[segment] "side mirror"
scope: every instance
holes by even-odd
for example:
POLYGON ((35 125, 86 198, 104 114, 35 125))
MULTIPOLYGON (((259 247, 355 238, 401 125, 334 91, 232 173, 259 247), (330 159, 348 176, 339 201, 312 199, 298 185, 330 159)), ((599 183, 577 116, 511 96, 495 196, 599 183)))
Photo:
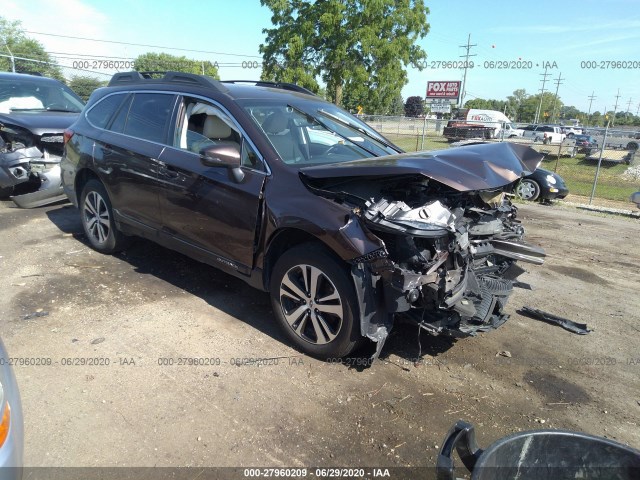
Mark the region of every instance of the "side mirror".
POLYGON ((207 146, 199 151, 201 162, 204 166, 217 167, 227 167, 236 168, 241 166, 241 158, 238 146, 226 144, 207 146))
POLYGON ((200 150, 200 160, 203 165, 211 167, 224 167, 228 168, 230 177, 239 184, 243 180, 245 175, 241 168, 241 154, 238 146, 230 144, 221 144, 208 146, 200 150))

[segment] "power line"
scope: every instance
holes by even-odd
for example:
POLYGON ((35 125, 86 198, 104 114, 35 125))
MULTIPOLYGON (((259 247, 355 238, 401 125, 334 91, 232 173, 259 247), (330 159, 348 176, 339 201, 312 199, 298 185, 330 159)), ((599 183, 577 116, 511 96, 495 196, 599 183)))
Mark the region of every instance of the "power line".
POLYGON ((463 103, 465 94, 467 73, 468 68, 469 64, 469 57, 477 56, 474 54, 470 54, 470 48, 478 45, 476 44, 470 44, 470 34, 468 34, 468 40, 466 45, 461 45, 458 47, 466 49, 466 54, 459 56, 465 58, 464 72, 461 91, 460 104, 461 107, 465 104, 463 103))
POLYGON ((542 81, 542 86, 540 90, 540 100, 535 116, 534 124, 538 123, 542 108, 542 102, 545 91, 545 87, 547 79, 547 78, 550 74, 547 73, 547 66, 545 66, 545 68, 544 73, 540 74, 543 77, 541 81, 542 81))
POLYGON ((94 39, 83 37, 79 37, 64 35, 39 32, 29 31, 25 31, 23 32, 32 34, 80 40, 105 43, 144 47, 166 49, 171 50, 211 54, 240 57, 262 58, 262 56, 227 53, 220 52, 189 49, 154 45, 133 43, 117 41, 94 39))

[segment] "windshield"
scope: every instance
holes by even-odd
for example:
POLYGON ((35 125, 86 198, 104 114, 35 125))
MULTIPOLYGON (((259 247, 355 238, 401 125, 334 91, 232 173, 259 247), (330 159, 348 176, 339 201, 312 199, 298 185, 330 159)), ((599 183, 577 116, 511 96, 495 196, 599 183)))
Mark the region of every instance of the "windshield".
POLYGON ((0 113, 8 113, 22 111, 58 111, 79 113, 83 107, 83 102, 71 89, 59 82, 52 82, 45 79, 41 81, 30 79, 0 79, 0 113))
POLYGON ((256 124, 263 132, 285 163, 293 165, 304 165, 343 162, 371 157, 382 156, 400 153, 399 149, 393 147, 387 140, 366 124, 336 107, 329 104, 289 105, 273 102, 269 103, 263 102, 242 106, 256 124))

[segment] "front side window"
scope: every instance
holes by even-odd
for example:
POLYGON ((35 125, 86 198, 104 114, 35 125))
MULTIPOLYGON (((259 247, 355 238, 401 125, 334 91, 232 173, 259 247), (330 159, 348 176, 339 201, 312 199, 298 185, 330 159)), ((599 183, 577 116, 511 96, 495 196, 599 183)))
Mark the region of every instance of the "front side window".
POLYGON ((263 171, 263 165, 255 151, 243 136, 236 124, 227 114, 218 107, 208 102, 196 98, 184 97, 182 104, 181 113, 177 123, 173 146, 199 155, 203 149, 209 146, 220 145, 234 146, 241 155, 241 165, 263 171))

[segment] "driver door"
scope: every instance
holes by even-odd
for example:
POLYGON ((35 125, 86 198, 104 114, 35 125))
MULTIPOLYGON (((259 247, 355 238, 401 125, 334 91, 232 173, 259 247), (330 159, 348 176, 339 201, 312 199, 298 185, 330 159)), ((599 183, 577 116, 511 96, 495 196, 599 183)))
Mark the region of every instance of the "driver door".
POLYGON ((185 97, 179 110, 174 137, 173 146, 166 148, 160 156, 159 180, 163 185, 160 199, 164 234, 193 252, 194 248, 207 262, 247 273, 253 267, 254 249, 262 192, 266 177, 264 165, 253 146, 232 117, 216 104, 198 99, 185 97), (238 148, 241 152, 243 180, 238 181, 225 166, 204 166, 199 151, 204 147, 216 144, 230 145, 238 148))

